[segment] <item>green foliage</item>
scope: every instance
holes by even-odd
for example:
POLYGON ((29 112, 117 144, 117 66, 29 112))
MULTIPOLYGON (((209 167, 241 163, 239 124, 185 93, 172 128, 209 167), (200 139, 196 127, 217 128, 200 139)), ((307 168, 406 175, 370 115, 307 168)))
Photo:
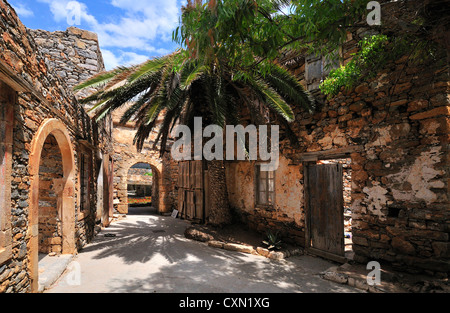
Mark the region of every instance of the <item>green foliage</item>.
POLYGON ((278 250, 282 248, 282 241, 283 240, 279 239, 279 233, 275 233, 275 234, 271 231, 270 230, 266 232, 266 240, 262 241, 262 243, 266 245, 268 250, 278 250))
POLYGON ((320 86, 321 91, 326 95, 332 96, 337 94, 341 89, 342 87, 350 89, 352 87, 361 79, 363 71, 369 75, 373 75, 378 72, 376 70, 384 65, 387 59, 385 53, 388 43, 388 37, 385 35, 373 35, 362 40, 359 44, 360 50, 352 55, 353 57, 351 61, 346 65, 331 71, 328 77, 320 86))
POLYGON ((220 58, 225 57, 232 66, 251 67, 263 60, 275 60, 283 49, 293 49, 324 55, 334 50, 345 41, 347 29, 357 23, 366 11, 367 0, 329 0, 325 1, 311 0, 274 1, 270 0, 209 0, 193 5, 189 5, 184 8, 180 25, 173 34, 173 39, 188 50, 192 57, 220 58))
POLYGON ((129 105, 120 119, 123 124, 132 120, 136 122, 137 131, 134 143, 140 151, 145 141, 158 123, 159 131, 154 144, 161 143, 161 155, 166 151, 166 142, 174 126, 178 123, 190 125, 194 116, 203 116, 208 123, 223 126, 240 124, 240 106, 246 105, 254 115, 255 120, 263 120, 261 108, 255 109, 255 99, 261 100, 258 105, 264 106, 283 120, 288 122, 294 119, 293 106, 301 106, 307 109, 312 109, 311 98, 296 78, 281 66, 272 62, 265 61, 252 68, 238 68, 230 66, 228 59, 208 58, 193 58, 184 50, 180 50, 173 54, 150 60, 139 65, 103 73, 82 84, 78 89, 82 89, 92 85, 103 86, 99 91, 81 101, 85 103, 95 102, 92 110, 96 120, 102 119, 110 113, 128 103, 129 105), (261 69, 266 69, 269 74, 263 75, 261 69))
POLYGON ((324 80, 320 86, 322 92, 330 97, 335 96, 343 88, 348 90, 352 88, 362 81, 375 77, 382 68, 390 61, 394 61, 403 56, 407 55, 411 65, 420 63, 429 58, 434 58, 436 46, 431 42, 415 36, 392 37, 382 34, 377 34, 365 38, 359 42, 359 51, 353 54, 350 62, 345 65, 331 71, 328 77, 324 80))
MULTIPOLYGON (((288 51, 300 55, 320 55, 328 59, 333 59, 333 55, 347 40, 347 34, 361 27, 368 27, 366 21, 368 0, 205 0, 201 1, 189 1, 183 12, 180 25, 173 34, 173 39, 187 50, 191 59, 203 58, 207 61, 225 58, 230 66, 241 69, 256 68, 263 75, 269 74, 271 67, 258 66, 266 60, 273 61, 288 51)), ((360 50, 348 64, 335 70, 321 86, 322 91, 330 96, 335 95, 342 87, 349 88, 362 79, 370 77, 401 52, 408 54, 414 59, 416 53, 424 57, 428 53, 430 33, 432 28, 445 22, 448 17, 436 7, 433 12, 436 18, 428 11, 435 7, 417 0, 414 5, 413 17, 405 13, 405 20, 401 17, 389 20, 389 25, 375 26, 371 29, 380 34, 363 39, 360 43, 360 50)), ((391 1, 388 7, 400 10, 410 10, 391 1)))

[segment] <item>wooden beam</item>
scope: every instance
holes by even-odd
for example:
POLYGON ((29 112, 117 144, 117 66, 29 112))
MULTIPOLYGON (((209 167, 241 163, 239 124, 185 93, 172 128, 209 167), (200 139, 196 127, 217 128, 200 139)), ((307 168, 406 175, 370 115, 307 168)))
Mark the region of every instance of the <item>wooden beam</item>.
POLYGON ((17 75, 19 74, 14 73, 11 69, 0 60, 0 80, 1 80, 8 85, 13 89, 16 91, 21 92, 26 92, 30 91, 30 87, 28 83, 22 78, 17 75))
POLYGON ((303 162, 306 162, 317 161, 321 159, 330 159, 343 158, 347 157, 352 153, 361 151, 365 148, 361 145, 357 145, 359 146, 352 146, 336 149, 321 151, 313 152, 309 152, 303 153, 299 155, 299 160, 303 162))
MULTIPOLYGON (((46 98, 24 79, 18 75, 18 73, 14 72, 10 67, 0 60, 0 80, 9 85, 13 89, 17 92, 29 93, 35 97, 41 104, 44 104, 46 109, 52 113, 61 120, 65 122, 66 127, 70 130, 76 135, 81 136, 81 132, 68 122, 66 117, 61 114, 54 106, 50 104, 46 98)), ((72 101, 76 102, 75 97, 72 101)))

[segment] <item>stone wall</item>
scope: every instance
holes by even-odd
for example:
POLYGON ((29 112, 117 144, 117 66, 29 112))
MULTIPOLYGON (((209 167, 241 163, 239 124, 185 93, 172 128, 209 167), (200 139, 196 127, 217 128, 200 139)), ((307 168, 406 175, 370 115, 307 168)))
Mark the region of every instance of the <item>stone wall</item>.
POLYGON ((56 140, 53 135, 49 135, 44 144, 44 148, 41 155, 39 174, 39 253, 51 253, 49 252, 62 253, 61 244, 62 240, 61 225, 61 220, 59 212, 60 208, 58 204, 59 193, 62 192, 61 184, 63 176, 63 172, 62 157, 56 140))
MULTIPOLYGON (((93 76, 105 70, 103 59, 98 40, 97 34, 74 27, 70 27, 65 31, 60 31, 50 32, 43 30, 36 30, 28 29, 31 35, 39 47, 42 54, 50 67, 55 69, 57 75, 64 80, 66 84, 70 89, 93 76)), ((85 90, 76 94, 77 97, 83 97, 91 91, 85 90)))
MULTIPOLYGON (((315 113, 311 114, 296 108, 296 119, 292 126, 299 139, 299 148, 294 148, 287 139, 281 142, 282 161, 275 177, 281 177, 283 181, 277 180, 276 204, 270 208, 258 208, 254 206, 253 187, 244 185, 253 183, 252 169, 250 164, 228 164, 230 199, 239 213, 244 214, 256 230, 265 230, 270 226, 285 232, 286 240, 293 240, 304 246, 309 245, 304 241, 306 221, 304 167, 309 161, 340 157, 351 158, 351 185, 353 248, 356 260, 362 262, 373 260, 390 263, 400 269, 415 272, 419 271, 446 276, 450 270, 450 250, 449 233, 450 229, 448 152, 450 116, 448 51, 441 46, 436 61, 429 60, 422 64, 413 64, 407 55, 385 66, 374 79, 369 80, 350 90, 344 90, 330 100, 316 90, 311 89, 319 105, 315 113), (293 238, 291 232, 297 233, 293 238)), ((350 34, 347 43, 343 48, 343 60, 347 63, 355 49, 361 31, 350 34)), ((307 89, 305 58, 297 58, 293 70, 307 89)))
POLYGON ((275 202, 273 206, 259 206, 256 204, 255 187, 256 183, 255 174, 255 162, 231 162, 227 164, 226 169, 227 185, 230 203, 233 211, 239 216, 241 220, 252 228, 264 234, 270 230, 279 232, 286 242, 304 245, 305 237, 303 230, 304 224, 303 197, 301 196, 303 192, 303 185, 301 184, 302 176, 299 165, 292 164, 289 160, 281 155, 279 168, 275 174, 275 202))
MULTIPOLYGON (((96 151, 106 151, 111 142, 99 126, 94 123, 78 103, 63 79, 56 74, 49 59, 42 55, 31 34, 19 20, 15 11, 6 1, 0 0, 0 90, 2 94, 12 94, 8 101, 13 110, 13 122, 11 150, 1 157, 11 158, 11 166, 6 169, 6 181, 1 181, 2 185, 9 186, 11 203, 0 207, 0 216, 9 218, 1 220, 7 224, 1 231, 6 228, 6 235, 11 243, 4 248, 4 241, 0 239, 0 292, 33 292, 38 290, 38 263, 39 185, 39 170, 40 158, 45 142, 49 135, 54 135, 59 147, 63 162, 64 184, 60 199, 60 218, 66 221, 62 226, 63 240, 61 253, 74 253, 92 238, 94 225, 92 216, 95 215, 95 202, 93 202, 90 211, 80 214, 79 190, 78 152, 82 146, 87 146, 96 151)), ((1 119, 0 129, 9 124, 1 119)), ((96 186, 94 181, 91 186, 94 193, 96 186)))
MULTIPOLYGON (((163 166, 163 161, 159 155, 159 150, 153 148, 152 141, 156 137, 156 132, 149 140, 142 152, 137 152, 133 142, 135 132, 133 124, 119 125, 120 115, 124 112, 122 108, 114 113, 114 122, 110 119, 100 122, 103 125, 114 125, 111 133, 114 149, 109 152, 114 162, 114 210, 119 213, 128 213, 127 188, 127 177, 129 168, 139 162, 151 164, 155 173, 153 178, 159 184, 153 190, 153 205, 160 208, 160 212, 165 213, 170 212, 176 202, 176 194, 175 190, 176 174, 170 174, 174 169, 171 165, 163 166)), ((105 70, 102 56, 99 46, 97 35, 91 32, 72 27, 65 31, 49 32, 41 30, 29 30, 35 39, 40 48, 41 53, 46 56, 47 60, 56 71, 59 76, 65 80, 70 88, 105 70)), ((96 90, 88 89, 76 93, 76 98, 82 98, 96 90)), ((166 163, 171 163, 167 158, 166 163)))
POLYGON ((132 123, 125 125, 120 125, 118 122, 125 107, 113 113, 113 120, 115 124, 113 133, 114 151, 114 196, 115 210, 119 213, 124 214, 128 213, 128 188, 129 172, 130 168, 138 163, 145 163, 151 165, 153 175, 151 178, 153 184, 152 193, 152 205, 157 208, 159 213, 164 214, 170 213, 176 208, 177 202, 177 192, 176 188, 178 179, 178 164, 171 159, 169 151, 162 158, 160 155, 159 147, 154 147, 154 142, 157 136, 157 130, 154 131, 144 145, 142 151, 138 152, 133 142, 136 132, 132 123))

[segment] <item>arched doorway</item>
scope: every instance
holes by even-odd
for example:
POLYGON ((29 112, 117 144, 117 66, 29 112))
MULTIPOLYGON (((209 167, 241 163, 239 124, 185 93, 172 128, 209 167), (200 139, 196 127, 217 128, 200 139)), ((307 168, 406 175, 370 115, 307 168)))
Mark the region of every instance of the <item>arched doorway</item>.
POLYGON ((30 190, 29 235, 30 239, 28 245, 29 268, 32 292, 37 292, 39 287, 38 281, 39 275, 39 252, 56 252, 62 254, 72 254, 76 251, 75 238, 75 214, 74 183, 75 172, 74 155, 68 131, 60 121, 55 119, 48 119, 41 125, 34 138, 31 145, 30 164, 30 190))
POLYGON ((156 208, 155 204, 158 202, 158 190, 156 182, 157 180, 157 171, 153 169, 152 165, 145 163, 136 163, 128 169, 127 178, 127 188, 128 210, 128 214, 137 214, 155 212, 156 208))
POLYGON ((54 136, 50 133, 46 139, 41 154, 39 170, 39 193, 38 224, 39 228, 38 235, 38 250, 40 254, 62 254, 62 218, 61 206, 63 177, 62 158, 58 144, 54 136))
POLYGON ((162 163, 156 159, 143 157, 134 158, 118 160, 114 162, 114 198, 114 210, 120 214, 128 214, 128 174, 131 168, 137 164, 146 164, 151 166, 152 194, 151 204, 159 214, 164 214, 170 211, 166 209, 166 203, 169 202, 165 199, 167 196, 166 191, 166 187, 163 183, 163 176, 167 178, 168 173, 163 174, 163 168, 162 163))

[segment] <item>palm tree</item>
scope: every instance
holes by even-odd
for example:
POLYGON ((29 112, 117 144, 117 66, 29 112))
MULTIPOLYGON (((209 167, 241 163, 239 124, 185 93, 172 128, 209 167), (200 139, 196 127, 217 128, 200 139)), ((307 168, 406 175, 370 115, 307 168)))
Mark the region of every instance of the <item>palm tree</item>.
MULTIPOLYGON (((222 126, 241 124, 241 110, 245 105, 251 113, 253 123, 260 124, 262 120, 260 106, 261 104, 280 117, 289 131, 288 123, 294 120, 293 106, 301 106, 308 110, 312 107, 312 99, 294 76, 281 65, 267 61, 259 62, 256 67, 246 69, 230 68, 225 60, 204 61, 200 58, 191 58, 187 50, 179 50, 174 53, 163 57, 152 59, 138 66, 122 67, 100 74, 77 86, 75 91, 91 87, 101 88, 98 92, 82 100, 83 103, 95 103, 92 109, 95 119, 99 120, 127 103, 132 102, 121 118, 120 123, 126 123, 132 120, 136 123, 137 132, 134 141, 138 151, 142 149, 145 141, 153 130, 159 128, 155 146, 160 143, 161 155, 165 153, 168 140, 173 128, 177 124, 192 126, 194 117, 201 116, 206 123, 222 126)), ((225 170, 223 161, 209 161, 208 167, 210 174, 210 188, 214 197, 210 211, 209 223, 216 225, 228 224, 231 220, 225 178, 225 170)))

